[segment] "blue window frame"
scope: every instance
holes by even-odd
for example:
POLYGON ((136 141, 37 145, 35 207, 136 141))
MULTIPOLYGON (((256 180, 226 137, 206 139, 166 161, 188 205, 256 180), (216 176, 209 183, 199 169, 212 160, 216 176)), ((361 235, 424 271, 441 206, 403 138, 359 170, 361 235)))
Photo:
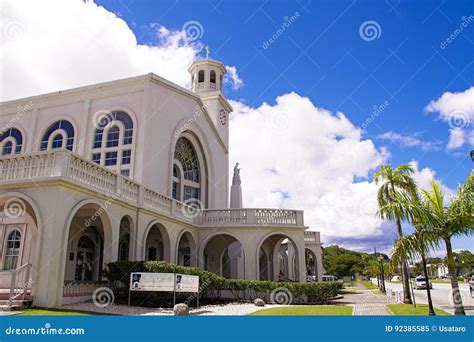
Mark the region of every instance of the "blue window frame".
MULTIPOLYGON (((102 121, 109 123, 115 121, 119 121, 124 125, 123 139, 122 144, 125 145, 132 144, 133 130, 133 122, 129 115, 122 111, 117 111, 110 113, 108 117, 102 121)), ((101 148, 102 144, 103 132, 106 125, 96 128, 94 135, 93 148, 101 148)), ((107 137, 107 141, 110 139, 107 137)))
POLYGON ((21 153, 23 142, 22 134, 21 133, 18 129, 15 128, 11 128, 7 130, 0 134, 0 147, 3 143, 2 151, 2 155, 9 155, 13 153, 17 154, 21 153), (14 143, 11 140, 6 142, 3 144, 4 141, 10 137, 13 139, 14 143))
POLYGON ((42 138, 40 148, 41 151, 48 149, 48 143, 50 138, 54 133, 54 135, 51 147, 52 149, 59 148, 65 148, 72 151, 73 147, 74 139, 74 129, 72 125, 69 121, 65 120, 59 120, 54 123, 48 127, 42 138), (65 147, 62 135, 57 132, 58 130, 62 130, 65 132, 66 138, 65 147))
POLYGON ((122 165, 130 164, 131 160, 131 150, 126 150, 122 151, 122 165))
POLYGON ((117 153, 116 151, 114 152, 106 152, 105 157, 105 166, 109 166, 116 165, 117 163, 117 153))
POLYGON ((107 134, 107 141, 106 146, 107 148, 112 147, 116 147, 119 145, 119 141, 120 129, 116 126, 112 126, 109 130, 107 134))
POLYGON ((92 156, 92 161, 98 164, 100 164, 101 157, 101 153, 94 153, 92 156))

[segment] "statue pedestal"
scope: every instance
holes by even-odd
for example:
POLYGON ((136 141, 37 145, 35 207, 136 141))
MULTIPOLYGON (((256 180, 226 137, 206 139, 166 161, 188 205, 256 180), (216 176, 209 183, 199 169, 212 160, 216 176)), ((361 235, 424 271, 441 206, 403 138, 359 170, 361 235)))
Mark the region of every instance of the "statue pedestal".
POLYGON ((230 204, 230 208, 242 208, 242 190, 240 184, 238 185, 232 185, 231 188, 230 204))

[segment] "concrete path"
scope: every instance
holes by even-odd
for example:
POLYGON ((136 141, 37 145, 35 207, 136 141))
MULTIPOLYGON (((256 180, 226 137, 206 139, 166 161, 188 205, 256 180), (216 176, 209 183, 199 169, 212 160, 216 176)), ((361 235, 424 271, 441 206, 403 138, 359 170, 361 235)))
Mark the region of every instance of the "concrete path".
POLYGON ((393 315, 386 307, 386 305, 394 303, 395 302, 384 295, 374 294, 372 290, 366 289, 361 282, 358 282, 355 289, 356 293, 343 294, 343 298, 333 301, 333 304, 340 304, 353 306, 353 315, 357 316, 358 315, 366 316, 379 315, 393 315))

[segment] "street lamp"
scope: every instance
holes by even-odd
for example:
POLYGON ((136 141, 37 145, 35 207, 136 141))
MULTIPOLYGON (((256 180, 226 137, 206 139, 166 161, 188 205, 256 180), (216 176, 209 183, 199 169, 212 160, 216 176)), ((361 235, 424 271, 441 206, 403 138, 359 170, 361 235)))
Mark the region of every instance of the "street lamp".
POLYGON ((471 150, 470 155, 472 161, 474 162, 474 150, 471 150))

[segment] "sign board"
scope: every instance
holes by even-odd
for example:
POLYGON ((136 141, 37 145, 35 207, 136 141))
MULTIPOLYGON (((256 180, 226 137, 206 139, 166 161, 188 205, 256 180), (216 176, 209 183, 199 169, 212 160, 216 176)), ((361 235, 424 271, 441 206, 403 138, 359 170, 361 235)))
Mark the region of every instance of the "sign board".
POLYGON ((175 284, 175 273, 145 273, 135 272, 131 273, 130 286, 130 291, 156 291, 173 292, 175 284))
POLYGON ((195 293, 199 292, 199 276, 180 274, 176 274, 175 283, 175 291, 178 292, 191 292, 195 293))

